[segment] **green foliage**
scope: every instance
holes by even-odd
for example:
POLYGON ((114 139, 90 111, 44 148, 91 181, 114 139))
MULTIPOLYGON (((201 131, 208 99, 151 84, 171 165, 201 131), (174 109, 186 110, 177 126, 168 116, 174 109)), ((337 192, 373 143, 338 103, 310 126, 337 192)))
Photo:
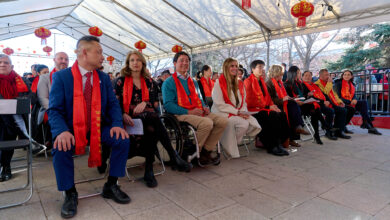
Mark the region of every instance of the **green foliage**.
POLYGON ((353 29, 343 38, 339 42, 348 43, 354 45, 350 48, 346 49, 345 54, 338 60, 334 62, 326 62, 327 68, 331 71, 339 71, 343 69, 354 69, 352 70, 364 69, 365 64, 371 64, 375 67, 390 67, 390 24, 378 24, 376 25, 359 27, 353 29), (367 42, 373 43, 377 43, 378 46, 371 48, 363 48, 367 42), (363 34, 368 32, 368 34, 363 34))

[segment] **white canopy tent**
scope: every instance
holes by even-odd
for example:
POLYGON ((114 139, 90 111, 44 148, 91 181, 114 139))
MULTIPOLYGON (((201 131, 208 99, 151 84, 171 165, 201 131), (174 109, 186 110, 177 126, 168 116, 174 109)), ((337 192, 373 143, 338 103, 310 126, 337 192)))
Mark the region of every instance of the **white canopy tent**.
POLYGON ((183 46, 184 50, 190 53, 196 53, 228 47, 266 41, 269 46, 269 40, 304 34, 381 22, 390 20, 390 0, 377 0, 373 1, 359 0, 309 0, 315 7, 314 14, 307 18, 307 26, 302 29, 296 28, 297 19, 290 14, 290 9, 299 0, 252 0, 252 7, 247 10, 241 9, 241 0, 92 0, 1 0, 0 5, 0 40, 12 38, 33 33, 36 28, 43 26, 49 29, 56 29, 76 39, 88 34, 89 27, 97 26, 105 33, 100 37, 104 53, 112 56, 119 61, 123 61, 128 51, 134 49, 134 43, 141 40, 147 44, 147 48, 142 52, 150 60, 172 56, 171 48, 177 44, 183 46))

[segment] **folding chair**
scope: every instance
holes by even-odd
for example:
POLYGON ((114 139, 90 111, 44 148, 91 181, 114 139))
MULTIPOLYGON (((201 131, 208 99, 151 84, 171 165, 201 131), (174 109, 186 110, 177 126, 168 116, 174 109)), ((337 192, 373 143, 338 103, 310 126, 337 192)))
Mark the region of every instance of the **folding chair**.
MULTIPOLYGON (((21 205, 27 202, 31 199, 33 192, 32 169, 32 140, 30 134, 28 139, 21 139, 13 141, 0 141, 0 150, 5 150, 16 149, 27 148, 26 152, 27 152, 26 158, 27 164, 26 163, 27 169, 27 180, 26 184, 22 186, 4 190, 0 191, 0 193, 10 192, 23 190, 28 188, 28 195, 26 199, 22 201, 1 206, 0 209, 12 207, 16 206, 21 205)), ((28 115, 29 131, 31 135, 31 118, 30 99, 0 99, 0 115, 13 115, 17 114, 20 115, 28 115)))
MULTIPOLYGON (((248 157, 250 153, 248 146, 248 145, 253 142, 252 141, 250 136, 244 136, 241 144, 238 145, 238 147, 244 147, 244 148, 246 152, 246 154, 241 155, 241 153, 239 158, 246 157, 248 157)), ((226 153, 223 148, 224 147, 220 147, 220 142, 218 142, 218 150, 220 150, 224 156, 226 160, 227 159, 231 159, 226 153)))
POLYGON ((302 114, 302 118, 304 123, 304 127, 306 127, 310 134, 311 135, 307 138, 300 139, 303 141, 307 141, 313 139, 314 139, 315 130, 314 129, 311 123, 311 116, 303 115, 302 114))

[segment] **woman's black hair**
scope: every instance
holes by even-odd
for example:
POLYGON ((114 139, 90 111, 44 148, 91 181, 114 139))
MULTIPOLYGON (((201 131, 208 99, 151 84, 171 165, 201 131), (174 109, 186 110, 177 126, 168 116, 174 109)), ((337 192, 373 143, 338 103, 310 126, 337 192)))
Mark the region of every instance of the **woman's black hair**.
POLYGON ((289 83, 293 84, 297 76, 299 68, 296 66, 291 66, 288 70, 287 75, 286 82, 289 83))
POLYGON ((47 66, 42 64, 38 64, 34 67, 38 74, 39 73, 44 69, 49 67, 47 66))

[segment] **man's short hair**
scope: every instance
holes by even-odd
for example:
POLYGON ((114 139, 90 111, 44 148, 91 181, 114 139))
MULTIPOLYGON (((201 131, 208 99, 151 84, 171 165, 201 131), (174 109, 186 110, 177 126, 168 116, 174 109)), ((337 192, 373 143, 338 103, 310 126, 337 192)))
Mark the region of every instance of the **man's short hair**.
POLYGON ((322 69, 319 71, 319 75, 323 74, 324 72, 328 72, 328 70, 326 69, 322 69))
POLYGON ((32 73, 30 72, 25 72, 23 75, 23 77, 32 76, 32 73))
POLYGON ((167 74, 171 75, 171 74, 169 70, 165 70, 159 75, 162 76, 167 74))
POLYGON ((189 54, 183 51, 176 53, 173 59, 174 64, 176 61, 177 63, 178 58, 183 55, 187 56, 190 62, 191 60, 191 59, 189 55, 187 55, 189 54))
POLYGON ((99 43, 100 43, 100 39, 97 37, 89 35, 88 35, 81 37, 77 42, 76 47, 78 50, 80 43, 80 42, 84 41, 87 42, 91 42, 95 41, 99 43))
POLYGON ((262 60, 255 60, 253 61, 252 61, 250 65, 251 71, 257 67, 257 65, 262 64, 260 65, 265 65, 265 62, 262 60))

